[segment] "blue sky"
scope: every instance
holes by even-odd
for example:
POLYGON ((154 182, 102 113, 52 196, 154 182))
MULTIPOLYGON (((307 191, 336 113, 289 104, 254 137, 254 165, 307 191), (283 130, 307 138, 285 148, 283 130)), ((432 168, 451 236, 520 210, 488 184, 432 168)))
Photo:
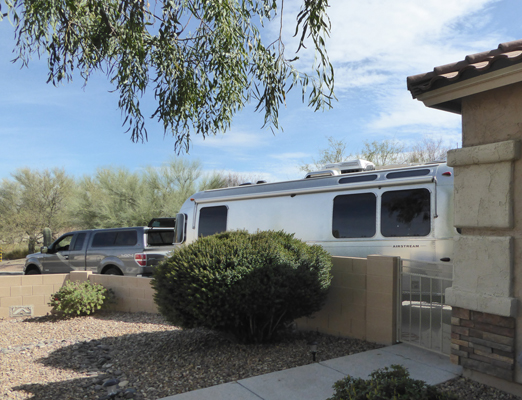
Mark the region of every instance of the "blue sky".
MULTIPOLYGON (((453 148, 461 143, 460 116, 425 108, 422 103, 412 99, 406 88, 406 77, 431 70, 436 66, 461 60, 468 54, 494 49, 500 43, 522 38, 520 19, 522 4, 519 0, 460 0, 452 3, 433 0, 332 0, 329 13, 332 23, 332 34, 327 44, 330 57, 335 67, 337 101, 331 111, 314 112, 301 102, 298 90, 289 98, 286 108, 280 109, 280 122, 285 131, 262 130, 262 117, 250 106, 237 115, 229 132, 204 140, 195 136, 186 159, 199 159, 205 171, 213 170, 255 175, 271 181, 301 178, 303 174, 297 168, 300 162, 310 162, 327 143, 327 135, 348 142, 348 151, 354 153, 361 149, 364 141, 394 139, 406 144, 420 140, 424 136, 442 139, 453 148)), ((13 28, 6 19, 0 25, 0 179, 9 177, 17 168, 28 167, 34 169, 61 167, 73 176, 92 175, 98 167, 115 166, 135 171, 146 166, 158 166, 175 156, 173 137, 163 135, 162 126, 153 120, 147 121, 149 140, 145 143, 132 143, 122 126, 123 118, 117 106, 118 96, 102 74, 93 76, 85 88, 79 74, 73 82, 56 87, 45 83, 47 79, 46 62, 35 57, 26 69, 10 62, 14 45, 13 28)), ((296 0, 285 0, 285 11, 288 21, 284 24, 289 34, 294 27, 293 21, 300 2, 296 0)), ((152 111, 152 104, 144 101, 145 108, 152 111)), ((313 55, 304 55, 303 63, 313 55)), ((286 48, 292 48, 291 38, 286 48)))

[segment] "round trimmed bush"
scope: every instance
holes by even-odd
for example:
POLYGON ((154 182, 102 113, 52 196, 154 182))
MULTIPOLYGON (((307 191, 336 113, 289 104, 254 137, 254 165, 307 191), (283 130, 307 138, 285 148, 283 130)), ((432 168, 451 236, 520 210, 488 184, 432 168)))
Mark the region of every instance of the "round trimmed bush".
POLYGON ((370 375, 370 379, 355 378, 348 376, 338 381, 334 385, 335 394, 327 400, 419 400, 456 400, 456 397, 449 393, 440 391, 437 387, 427 384, 423 381, 413 379, 409 376, 409 372, 401 365, 391 365, 390 368, 387 367, 373 371, 370 375))
POLYGON ((319 310, 325 302, 331 279, 331 257, 321 246, 310 246, 289 234, 282 232, 267 231, 250 234, 245 231, 233 231, 202 238, 193 243, 178 250, 155 269, 152 284, 156 292, 154 299, 161 313, 171 322, 185 328, 203 327, 231 334, 241 343, 260 343, 272 339, 275 333, 297 318, 310 315, 319 310))

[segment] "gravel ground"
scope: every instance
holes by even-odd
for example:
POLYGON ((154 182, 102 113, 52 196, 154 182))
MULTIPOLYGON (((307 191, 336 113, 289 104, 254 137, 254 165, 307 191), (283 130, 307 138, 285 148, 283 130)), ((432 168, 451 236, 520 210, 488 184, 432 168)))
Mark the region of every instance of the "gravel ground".
MULTIPOLYGON (((64 400, 69 399, 101 399, 106 396, 102 384, 109 379, 118 378, 121 398, 140 400, 160 398, 175 394, 311 363, 308 343, 313 340, 318 342, 318 361, 356 353, 381 347, 373 343, 306 332, 289 333, 278 344, 249 346, 232 343, 220 335, 201 329, 185 330, 166 324, 160 315, 142 313, 133 314, 109 312, 96 316, 82 317, 64 321, 45 317, 15 320, 0 320, 0 399, 64 400)), ((441 385, 446 390, 459 394, 461 399, 518 399, 500 391, 459 378, 441 385)))

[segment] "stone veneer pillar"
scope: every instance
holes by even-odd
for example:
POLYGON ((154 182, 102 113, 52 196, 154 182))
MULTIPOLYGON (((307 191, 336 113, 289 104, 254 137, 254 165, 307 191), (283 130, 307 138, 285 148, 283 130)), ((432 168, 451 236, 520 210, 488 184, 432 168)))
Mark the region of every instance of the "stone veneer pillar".
POLYGON ((456 239, 454 257, 454 285, 446 291, 448 303, 454 307, 452 319, 452 361, 464 366, 468 370, 511 381, 522 383, 522 374, 517 361, 517 354, 522 348, 522 329, 517 329, 522 321, 518 305, 518 298, 522 297, 522 249, 521 245, 522 231, 522 166, 520 160, 520 140, 522 136, 522 82, 462 98, 463 148, 449 151, 447 164, 454 168, 455 182, 455 226, 461 229, 462 235, 456 239))

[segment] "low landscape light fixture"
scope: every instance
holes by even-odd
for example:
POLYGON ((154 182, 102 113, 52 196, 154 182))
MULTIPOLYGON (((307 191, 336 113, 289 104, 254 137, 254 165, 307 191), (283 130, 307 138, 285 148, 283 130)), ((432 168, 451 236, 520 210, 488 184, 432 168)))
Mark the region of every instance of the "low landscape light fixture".
POLYGON ((311 354, 312 352, 313 362, 316 362, 317 346, 317 342, 315 341, 309 343, 310 349, 311 354))
POLYGON ((119 380, 117 379, 111 379, 107 381, 102 385, 107 391, 107 395, 110 397, 114 397, 118 392, 118 388, 119 380))

